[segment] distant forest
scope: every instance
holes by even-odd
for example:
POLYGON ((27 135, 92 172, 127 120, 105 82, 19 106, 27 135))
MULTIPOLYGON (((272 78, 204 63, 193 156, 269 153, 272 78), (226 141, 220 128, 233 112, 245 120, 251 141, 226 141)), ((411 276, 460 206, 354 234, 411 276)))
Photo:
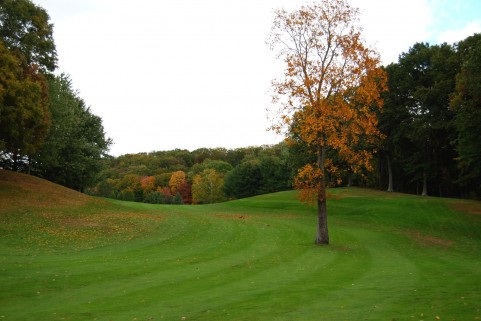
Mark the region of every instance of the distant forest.
MULTIPOLYGON (((27 0, 4 0, 0 5, 0 168, 26 172, 90 194, 126 200, 152 203, 193 204, 211 203, 293 188, 292 181, 299 168, 314 157, 294 134, 289 134, 285 142, 272 146, 248 147, 230 150, 222 148, 210 149, 159 151, 113 157, 107 154, 112 141, 106 136, 100 117, 92 114, 86 103, 72 86, 68 74, 56 75, 57 59, 52 27, 46 10, 27 0)), ((388 90, 383 94, 384 106, 378 116, 379 124, 383 137, 376 145, 360 146, 375 153, 372 172, 354 172, 334 155, 328 155, 338 170, 339 176, 327 178, 331 187, 353 185, 414 194, 447 197, 481 198, 481 34, 475 34, 457 43, 432 45, 425 43, 415 43, 399 56, 398 61, 383 67, 388 75, 388 90)))

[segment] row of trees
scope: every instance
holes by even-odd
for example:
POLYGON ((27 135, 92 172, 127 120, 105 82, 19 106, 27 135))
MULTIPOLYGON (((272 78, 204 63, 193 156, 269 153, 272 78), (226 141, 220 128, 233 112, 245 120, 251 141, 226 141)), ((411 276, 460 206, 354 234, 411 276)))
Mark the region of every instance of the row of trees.
POLYGON ((57 57, 53 35, 53 26, 46 11, 28 0, 2 0, 0 4, 0 167, 8 169, 26 171, 72 188, 80 190, 92 185, 102 165, 101 160, 105 155, 111 142, 105 135, 101 119, 93 114, 74 89, 68 75, 54 75, 57 65, 57 57))
POLYGON ((397 63, 390 64, 385 68, 389 81, 389 90, 384 95, 385 104, 383 112, 379 114, 379 126, 385 137, 381 150, 381 166, 384 170, 383 184, 390 191, 394 190, 425 195, 473 197, 481 195, 481 144, 479 139, 481 132, 481 34, 476 34, 454 45, 430 45, 426 43, 416 43, 405 53, 401 54, 397 63))
POLYGON ((234 198, 239 198, 289 189, 291 185, 292 170, 287 146, 282 144, 272 146, 252 147, 229 150, 221 148, 212 149, 202 148, 191 152, 186 150, 177 150, 125 155, 115 158, 105 159, 105 170, 101 172, 101 181, 87 192, 95 195, 139 202, 177 204, 202 204, 219 202, 234 198))

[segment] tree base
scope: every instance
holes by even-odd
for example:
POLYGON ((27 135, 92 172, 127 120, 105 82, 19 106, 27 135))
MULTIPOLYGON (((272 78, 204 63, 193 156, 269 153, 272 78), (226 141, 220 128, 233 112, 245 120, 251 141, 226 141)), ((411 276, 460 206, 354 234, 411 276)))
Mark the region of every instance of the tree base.
POLYGON ((329 245, 329 240, 324 240, 317 238, 315 241, 315 245, 329 245))

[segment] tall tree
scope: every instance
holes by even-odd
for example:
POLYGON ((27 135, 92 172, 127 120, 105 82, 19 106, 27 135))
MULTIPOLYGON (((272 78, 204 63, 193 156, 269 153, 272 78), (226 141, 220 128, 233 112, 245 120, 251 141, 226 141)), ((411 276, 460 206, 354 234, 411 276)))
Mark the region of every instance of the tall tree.
POLYGON ((352 149, 358 146, 361 138, 368 144, 379 135, 375 110, 381 106, 380 92, 385 88, 385 73, 378 67, 380 60, 378 54, 366 47, 363 43, 357 18, 359 11, 351 6, 347 0, 324 0, 318 3, 306 5, 297 10, 290 12, 281 9, 276 11, 270 38, 271 47, 276 50, 286 63, 285 75, 280 79, 273 81, 274 101, 280 104, 279 122, 272 127, 280 133, 286 127, 291 130, 316 154, 316 164, 306 164, 298 173, 296 187, 304 191, 313 191, 317 201, 318 217, 316 244, 329 244, 329 238, 327 221, 326 174, 336 170, 332 162, 327 156, 329 150, 333 150, 354 169, 362 166, 370 168, 371 151, 352 149))
POLYGON ((480 182, 481 172, 481 72, 481 34, 478 33, 462 41, 457 45, 457 49, 462 65, 461 69, 456 79, 456 89, 452 105, 456 114, 455 121, 457 130, 456 145, 456 149, 459 154, 459 166, 461 170, 461 183, 475 189, 478 194, 481 194, 481 186, 480 182))
POLYGON ((2 149, 1 159, 5 167, 17 170, 23 165, 30 168, 30 159, 37 151, 43 143, 50 125, 50 113, 48 107, 48 92, 45 77, 33 66, 26 66, 22 67, 18 57, 12 54, 11 50, 7 49, 0 40, 0 145, 2 149))
POLYGON ((57 57, 55 45, 53 37, 53 26, 49 21, 49 16, 45 10, 28 0, 2 0, 0 3, 0 38, 4 41, 5 45, 21 59, 24 65, 36 65, 42 73, 55 70, 57 61, 57 57))
POLYGON ((385 136, 379 157, 382 157, 379 164, 386 164, 388 178, 387 191, 392 192, 401 189, 402 182, 398 181, 394 182, 394 173, 400 168, 398 155, 410 154, 405 145, 406 137, 404 130, 403 124, 409 121, 410 117, 408 110, 404 107, 406 101, 410 95, 410 91, 406 90, 407 82, 401 67, 396 63, 392 63, 385 68, 388 76, 388 88, 390 89, 383 94, 384 102, 384 106, 382 111, 379 115, 379 127, 381 131, 385 136))
POLYGON ((101 118, 93 114, 73 88, 70 78, 63 74, 59 76, 49 76, 49 82, 50 109, 52 116, 52 125, 44 145, 35 157, 37 164, 37 174, 55 182, 74 189, 81 190, 95 183, 97 175, 103 167, 102 160, 106 154, 112 141, 105 134, 101 118))

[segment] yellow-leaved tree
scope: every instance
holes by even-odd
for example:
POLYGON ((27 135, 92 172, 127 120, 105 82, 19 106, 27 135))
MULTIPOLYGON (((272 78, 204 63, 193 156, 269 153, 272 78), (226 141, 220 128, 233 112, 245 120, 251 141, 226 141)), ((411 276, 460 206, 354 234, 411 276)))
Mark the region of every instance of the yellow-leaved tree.
POLYGON ((276 11, 268 42, 273 50, 284 60, 286 68, 283 76, 272 82, 273 100, 277 110, 272 129, 302 141, 316 156, 316 162, 307 164, 300 169, 295 180, 295 187, 301 191, 301 197, 313 197, 317 203, 318 217, 316 244, 329 244, 327 220, 326 193, 326 175, 337 171, 332 160, 327 155, 334 155, 345 162, 354 173, 361 168, 371 169, 372 148, 365 148, 374 145, 381 135, 377 128, 376 112, 382 107, 381 93, 386 89, 386 76, 380 65, 379 55, 363 43, 358 18, 359 10, 351 6, 347 0, 321 0, 320 2, 310 3, 290 12, 280 9, 276 11))

